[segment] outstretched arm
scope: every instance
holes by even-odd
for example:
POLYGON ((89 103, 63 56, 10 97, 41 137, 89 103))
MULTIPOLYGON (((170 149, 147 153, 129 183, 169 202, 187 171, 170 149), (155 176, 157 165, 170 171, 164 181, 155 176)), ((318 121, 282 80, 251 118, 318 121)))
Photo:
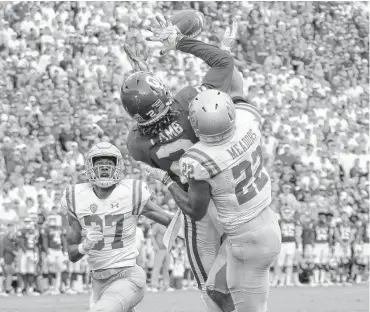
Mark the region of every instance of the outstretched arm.
POLYGON ((148 218, 154 221, 167 227, 171 223, 172 217, 167 213, 156 204, 150 200, 149 200, 143 209, 142 214, 143 215, 148 218))
POLYGON ((81 253, 78 248, 82 241, 82 229, 80 224, 77 219, 73 218, 72 216, 68 216, 69 226, 67 229, 66 239, 67 241, 67 248, 69 260, 72 262, 76 262, 83 258, 84 254, 81 253))
POLYGON ((217 89, 224 92, 227 92, 230 86, 233 74, 234 64, 234 60, 232 56, 226 51, 222 50, 216 46, 210 45, 195 39, 184 37, 176 46, 177 50, 181 51, 185 53, 189 53, 201 59, 208 65, 211 67, 208 71, 203 80, 202 85, 210 89, 217 89))
POLYGON ((187 194, 177 183, 173 181, 167 182, 168 188, 175 201, 181 210, 186 214, 196 221, 200 220, 206 215, 207 211, 211 197, 210 192, 210 186, 208 182, 189 179, 188 184, 189 182, 189 190, 187 194))

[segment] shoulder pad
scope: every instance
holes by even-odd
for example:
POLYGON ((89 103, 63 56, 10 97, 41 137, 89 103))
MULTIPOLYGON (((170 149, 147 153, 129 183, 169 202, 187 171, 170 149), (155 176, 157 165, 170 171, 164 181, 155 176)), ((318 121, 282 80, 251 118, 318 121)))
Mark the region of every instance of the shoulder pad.
POLYGON ((248 112, 253 115, 258 123, 261 123, 262 119, 262 114, 261 112, 255 105, 247 103, 248 102, 238 102, 236 103, 235 104, 235 108, 238 110, 242 110, 248 112))
POLYGON ((218 174, 222 171, 216 162, 212 159, 210 155, 201 150, 197 148, 197 144, 186 151, 180 160, 180 170, 185 172, 181 174, 183 174, 188 178, 198 180, 206 180, 212 178, 218 174))
POLYGON ((213 173, 209 168, 206 163, 197 157, 197 155, 190 151, 189 151, 184 154, 180 160, 180 168, 181 174, 187 178, 187 179, 202 180, 206 180, 210 179, 213 175, 213 173))

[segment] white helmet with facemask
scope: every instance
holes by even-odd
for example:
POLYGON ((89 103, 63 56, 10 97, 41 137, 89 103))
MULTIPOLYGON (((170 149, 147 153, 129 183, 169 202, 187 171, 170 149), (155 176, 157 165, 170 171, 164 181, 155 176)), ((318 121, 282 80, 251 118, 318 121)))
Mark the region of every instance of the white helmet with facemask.
POLYGON ((102 188, 107 188, 119 182, 123 179, 124 175, 124 163, 122 155, 119 149, 115 146, 107 142, 101 142, 94 145, 86 155, 85 158, 86 174, 89 181, 90 182, 95 185, 102 188), (96 164, 96 162, 101 159, 111 159, 114 161, 114 165, 108 164, 96 164))

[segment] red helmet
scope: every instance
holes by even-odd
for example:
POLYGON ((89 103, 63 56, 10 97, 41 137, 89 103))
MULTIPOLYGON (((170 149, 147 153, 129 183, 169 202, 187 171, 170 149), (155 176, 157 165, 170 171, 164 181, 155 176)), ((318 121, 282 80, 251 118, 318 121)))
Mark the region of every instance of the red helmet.
POLYGON ((173 99, 170 91, 164 83, 157 77, 151 73, 147 72, 136 72, 128 77, 122 85, 120 94, 123 107, 131 117, 137 121, 139 125, 146 125, 154 123, 167 113, 171 104, 173 99))

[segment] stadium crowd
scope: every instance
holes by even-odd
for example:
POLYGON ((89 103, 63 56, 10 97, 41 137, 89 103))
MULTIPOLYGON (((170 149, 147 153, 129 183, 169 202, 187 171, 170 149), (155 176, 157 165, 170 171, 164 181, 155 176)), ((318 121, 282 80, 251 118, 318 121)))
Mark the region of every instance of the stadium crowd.
MULTIPOLYGON (((94 142, 108 141, 120 148, 124 157, 126 176, 147 179, 140 165, 130 158, 125 141, 132 122, 121 108, 119 94, 120 83, 133 71, 122 48, 127 42, 146 57, 151 70, 177 90, 188 84, 199 85, 207 67, 197 58, 172 51, 167 56, 159 56, 159 44, 144 41, 148 31, 144 29, 153 22, 156 14, 171 15, 174 11, 189 8, 200 10, 205 15, 205 25, 199 39, 217 45, 226 27, 234 20, 239 24, 237 42, 232 51, 236 65, 243 75, 246 96, 250 102, 256 104, 264 115, 264 134, 263 145, 266 164, 273 181, 272 205, 277 213, 292 207, 296 221, 302 226, 303 253, 292 260, 303 283, 311 255, 306 246, 315 244, 314 238, 305 234, 322 215, 333 229, 347 214, 353 227, 354 238, 348 260, 352 265, 364 241, 360 229, 368 222, 369 202, 369 14, 366 2, 83 2, 36 2, 5 2, 0 4, 0 223, 2 242, 0 246, 0 291, 12 292, 11 279, 3 285, 3 279, 19 273, 21 248, 16 241, 24 223, 33 218, 40 228, 47 226, 50 215, 61 214, 61 226, 66 226, 65 212, 59 210, 62 192, 68 184, 85 181, 83 156, 94 142)), ((148 270, 148 281, 155 292, 162 285, 166 289, 194 287, 183 241, 179 238, 169 256, 166 252, 162 240, 165 229, 142 220, 138 229, 139 263, 148 270)), ((157 202, 164 210, 174 213, 178 208, 165 187, 155 181, 149 181, 157 202)), ((62 271, 72 273, 72 280, 81 281, 87 273, 85 261, 74 267, 67 260, 62 271)), ((334 273, 331 281, 348 283, 355 279, 359 270, 337 271, 346 279, 339 281, 334 273)), ((25 272, 38 276, 48 276, 43 264, 37 267, 35 272, 25 272)), ((71 285, 68 274, 61 279, 64 289, 71 285)), ((47 250, 40 247, 40 264, 46 259, 47 250)), ((33 282, 40 291, 37 279, 28 284, 30 292, 35 295, 33 282)), ((328 240, 331 251, 336 243, 333 234, 328 240)), ((18 293, 22 293, 22 283, 18 283, 18 293)), ((333 260, 343 261, 341 256, 333 260)), ((84 291, 76 286, 75 290, 84 291)))

